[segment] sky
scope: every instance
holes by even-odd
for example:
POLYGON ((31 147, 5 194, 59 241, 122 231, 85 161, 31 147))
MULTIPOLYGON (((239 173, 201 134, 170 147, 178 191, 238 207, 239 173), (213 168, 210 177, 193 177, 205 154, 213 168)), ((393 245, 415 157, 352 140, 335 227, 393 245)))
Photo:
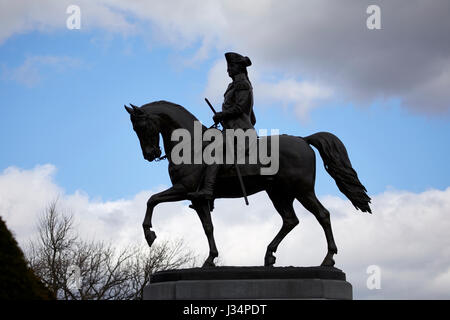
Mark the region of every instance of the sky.
MULTIPOLYGON (((357 212, 328 175, 317 152, 316 194, 330 212, 339 253, 335 258, 338 268, 343 269, 354 288, 354 297, 360 299, 450 299, 450 218, 450 152, 448 147, 450 135, 450 26, 448 1, 295 1, 253 0, 229 1, 181 1, 67 0, 15 1, 0 0, 0 182, 0 214, 22 246, 33 237, 37 218, 53 198, 58 197, 62 210, 71 211, 85 236, 107 239, 118 245, 144 242, 141 227, 147 199, 153 194, 170 187, 166 161, 151 164, 144 160, 124 104, 142 105, 155 100, 167 100, 184 106, 206 125, 212 125, 211 112, 204 102, 206 96, 219 109, 229 80, 226 71, 225 52, 234 51, 250 57, 253 65, 247 69, 254 89, 256 129, 278 129, 282 133, 305 136, 321 131, 332 132, 344 142, 353 165, 372 200, 373 216, 357 212), (372 265, 380 266, 382 288, 371 290, 366 286, 367 268, 372 265), (366 8, 372 4, 380 6, 381 29, 368 30, 366 8), (71 4, 80 7, 80 29, 69 29, 66 24, 72 13, 66 10, 71 4)), ((243 200, 218 200, 213 215, 221 265, 262 265, 266 247, 281 225, 281 220, 264 193, 250 196, 250 207, 244 207, 243 200)), ((325 237, 315 218, 297 203, 295 208, 301 222, 282 243, 277 253, 277 265, 318 265, 326 252, 325 237)), ((160 239, 184 238, 188 246, 203 255, 207 254, 207 245, 200 222, 186 202, 159 205, 155 210, 153 226, 160 239)))

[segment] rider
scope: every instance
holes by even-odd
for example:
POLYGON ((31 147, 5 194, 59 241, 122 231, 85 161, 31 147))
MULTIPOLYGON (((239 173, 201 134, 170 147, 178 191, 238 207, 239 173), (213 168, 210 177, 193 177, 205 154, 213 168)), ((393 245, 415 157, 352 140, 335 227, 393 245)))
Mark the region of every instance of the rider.
MULTIPOLYGON (((229 84, 224 96, 224 102, 222 105, 222 112, 218 112, 212 117, 215 123, 223 122, 224 129, 254 129, 254 125, 256 120, 253 110, 253 95, 252 86, 248 78, 247 67, 252 65, 249 58, 233 52, 227 52, 225 56, 227 63, 227 69, 228 75, 234 80, 229 84)), ((205 176, 202 188, 196 192, 189 193, 190 197, 195 199, 199 198, 208 199, 213 199, 214 186, 219 168, 218 164, 207 165, 205 172, 205 176)))

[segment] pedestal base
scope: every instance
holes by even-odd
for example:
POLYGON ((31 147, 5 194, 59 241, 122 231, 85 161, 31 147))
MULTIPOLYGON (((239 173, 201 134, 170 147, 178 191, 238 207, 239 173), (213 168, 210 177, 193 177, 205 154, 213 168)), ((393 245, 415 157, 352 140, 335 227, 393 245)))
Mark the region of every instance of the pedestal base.
POLYGON ((200 268, 164 271, 155 273, 151 278, 151 284, 144 289, 144 300, 177 300, 240 299, 341 299, 352 300, 352 286, 345 278, 345 273, 338 269, 327 267, 218 267, 206 269, 200 268))

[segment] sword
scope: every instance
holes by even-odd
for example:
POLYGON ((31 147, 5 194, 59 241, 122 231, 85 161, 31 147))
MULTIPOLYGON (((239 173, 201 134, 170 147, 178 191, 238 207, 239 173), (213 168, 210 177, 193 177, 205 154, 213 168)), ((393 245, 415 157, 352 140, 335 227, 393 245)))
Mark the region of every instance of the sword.
MULTIPOLYGON (((239 181, 240 185, 245 201, 246 205, 249 205, 248 198, 247 200, 247 195, 244 183, 241 175, 240 170, 235 160, 234 163, 235 168, 239 181)), ((207 98, 204 99, 214 114, 216 114, 217 113, 214 108, 211 104, 207 98)), ((225 130, 225 127, 222 121, 220 123, 225 130)))

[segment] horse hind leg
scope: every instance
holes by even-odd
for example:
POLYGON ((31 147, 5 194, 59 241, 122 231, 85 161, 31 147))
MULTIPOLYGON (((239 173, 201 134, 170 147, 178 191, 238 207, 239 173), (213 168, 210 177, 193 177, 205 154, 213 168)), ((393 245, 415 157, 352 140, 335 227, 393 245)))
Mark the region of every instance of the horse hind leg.
POLYGON ((193 201, 191 206, 197 213, 200 219, 206 235, 208 240, 209 248, 210 249, 208 258, 205 261, 202 267, 215 267, 214 259, 218 256, 218 251, 216 246, 214 237, 213 232, 214 230, 210 212, 210 206, 208 201, 193 201))
POLYGON ((328 251, 321 265, 322 266, 334 266, 335 262, 332 255, 337 254, 337 247, 335 243, 332 231, 331 224, 330 215, 328 211, 319 201, 316 196, 314 192, 309 192, 309 193, 302 195, 297 198, 307 210, 311 212, 316 218, 322 227, 326 236, 328 251))
POLYGON ((272 253, 276 252, 278 247, 281 242, 286 236, 299 222, 297 217, 293 208, 293 204, 294 198, 288 198, 279 194, 269 193, 268 191, 269 196, 272 201, 275 208, 282 217, 283 223, 281 228, 275 237, 268 246, 265 256, 264 263, 265 266, 273 266, 277 258, 272 253))

